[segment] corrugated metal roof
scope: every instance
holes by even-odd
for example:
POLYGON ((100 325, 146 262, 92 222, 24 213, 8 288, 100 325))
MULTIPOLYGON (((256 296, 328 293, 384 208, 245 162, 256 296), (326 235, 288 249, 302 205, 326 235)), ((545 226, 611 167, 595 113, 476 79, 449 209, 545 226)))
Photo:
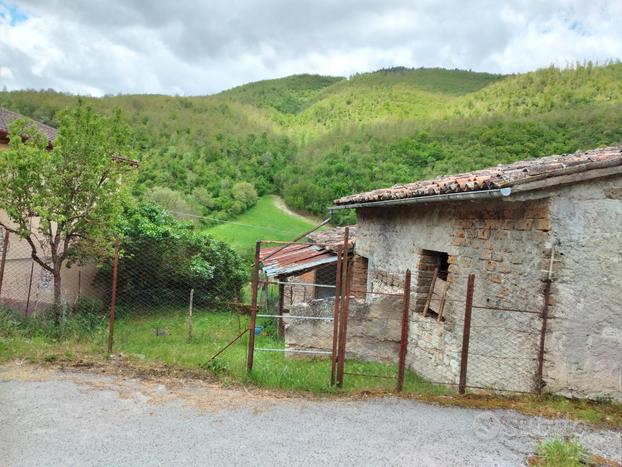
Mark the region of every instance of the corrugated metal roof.
POLYGON ((472 172, 438 177, 432 180, 427 180, 351 195, 335 200, 334 204, 340 206, 389 200, 396 200, 463 192, 492 190, 516 185, 532 181, 561 176, 571 170, 575 173, 606 167, 622 166, 622 146, 595 149, 585 152, 551 156, 508 164, 472 172))
POLYGON ((261 248, 260 259, 263 264, 263 271, 269 277, 297 275, 325 264, 335 263, 337 260, 337 255, 331 251, 326 250, 322 247, 312 244, 307 245, 303 244, 287 245, 287 247, 270 257, 264 262, 263 258, 266 258, 280 247, 261 248))

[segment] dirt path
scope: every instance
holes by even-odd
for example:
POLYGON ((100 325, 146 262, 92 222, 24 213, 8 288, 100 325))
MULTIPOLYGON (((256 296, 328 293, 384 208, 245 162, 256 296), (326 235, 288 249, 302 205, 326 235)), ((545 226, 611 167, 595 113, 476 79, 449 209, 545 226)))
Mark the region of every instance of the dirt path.
POLYGON ((266 391, 223 388, 214 383, 180 380, 172 377, 140 379, 126 376, 55 370, 11 364, 0 368, 0 464, 9 466, 78 465, 302 465, 306 466, 323 465, 522 465, 536 442, 545 437, 573 435, 595 453, 614 459, 622 459, 622 434, 567 421, 529 417, 509 411, 488 411, 438 406, 390 397, 367 400, 310 400, 297 396, 284 396, 266 391))
POLYGON ((275 206, 281 210, 292 216, 314 223, 316 225, 321 223, 324 219, 317 217, 309 215, 304 215, 289 208, 286 204, 283 198, 277 195, 274 195, 275 202, 275 206))

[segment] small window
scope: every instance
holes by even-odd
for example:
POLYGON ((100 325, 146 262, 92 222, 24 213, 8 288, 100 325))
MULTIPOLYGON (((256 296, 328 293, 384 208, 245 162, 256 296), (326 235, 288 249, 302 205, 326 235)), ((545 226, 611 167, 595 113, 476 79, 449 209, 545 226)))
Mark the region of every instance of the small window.
POLYGON ((320 286, 314 287, 315 291, 314 298, 319 299, 330 298, 335 296, 336 274, 336 264, 330 264, 317 268, 315 276, 315 284, 320 286), (321 287, 323 286, 330 286, 328 287, 321 287))
POLYGON ((433 318, 439 321, 444 321, 443 314, 448 288, 449 262, 449 256, 446 252, 442 252, 430 250, 421 250, 420 264, 419 266, 420 280, 423 279, 422 283, 426 283, 429 287, 423 311, 424 316, 433 318))

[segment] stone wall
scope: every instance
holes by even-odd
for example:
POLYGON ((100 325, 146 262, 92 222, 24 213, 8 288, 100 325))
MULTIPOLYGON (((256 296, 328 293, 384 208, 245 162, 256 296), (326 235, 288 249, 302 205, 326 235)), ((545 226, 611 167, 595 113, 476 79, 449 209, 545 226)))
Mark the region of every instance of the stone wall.
POLYGON ((361 299, 367 299, 366 294, 368 279, 368 259, 359 255, 354 254, 352 260, 352 270, 351 289, 354 296, 361 299))
POLYGON ((549 391, 576 397, 609 397, 622 402, 622 176, 617 178, 576 185, 561 190, 552 198, 551 219, 556 241, 556 259, 552 284, 551 319, 546 342, 545 381, 549 391))
MULTIPOLYGON (((401 287, 400 280, 408 267, 413 273, 411 307, 411 321, 408 365, 427 379, 444 382, 457 382, 458 376, 467 275, 476 274, 475 304, 535 311, 542 309, 542 270, 550 251, 548 200, 533 200, 514 202, 490 200, 484 203, 473 202, 403 207, 358 209, 358 229, 356 253, 370 258, 373 290, 395 290, 401 287), (422 259, 424 249, 447 253, 450 264, 448 278, 449 286, 443 322, 421 315, 422 301, 427 294, 432 271, 422 259)), ((468 383, 472 385, 493 385, 501 389, 528 390, 533 389, 540 322, 536 315, 476 309, 473 314, 471 351, 481 357, 470 357, 468 383), (520 357, 509 364, 498 348, 520 357)))
MULTIPOLYGON (((397 362, 401 332, 401 317, 402 301, 400 297, 389 296, 369 303, 365 300, 351 299, 349 305, 349 312, 346 355, 348 359, 397 362)), ((287 349, 304 350, 315 350, 331 352, 333 337, 333 321, 328 320, 289 319, 285 318, 285 343, 287 349)), ((334 312, 334 298, 319 300, 314 300, 304 303, 299 303, 290 307, 289 314, 293 316, 324 317, 332 317, 334 312)), ((297 354, 287 354, 292 357, 297 354)), ((329 354, 322 357, 329 358, 329 354)))

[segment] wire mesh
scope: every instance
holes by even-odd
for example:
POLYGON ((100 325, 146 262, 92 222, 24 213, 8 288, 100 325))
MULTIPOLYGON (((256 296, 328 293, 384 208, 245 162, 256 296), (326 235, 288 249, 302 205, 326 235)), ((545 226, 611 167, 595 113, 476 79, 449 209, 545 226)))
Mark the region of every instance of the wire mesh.
MULTIPOLYGON (((521 307, 486 295, 486 290, 475 287, 468 352, 463 354, 466 299, 466 274, 437 275, 437 285, 432 284, 433 270, 415 275, 408 295, 410 303, 404 323, 405 272, 370 270, 367 260, 350 251, 347 262, 339 262, 339 247, 318 243, 262 244, 255 326, 251 329, 252 293, 251 264, 241 266, 208 244, 196 249, 178 246, 167 240, 156 244, 120 243, 116 292, 116 317, 113 340, 115 353, 190 368, 199 368, 245 376, 249 338, 252 333, 256 355, 253 377, 272 386, 306 389, 324 388, 332 384, 343 358, 341 381, 346 388, 393 389, 397 384, 399 357, 405 352, 404 390, 417 391, 459 386, 461 370, 466 367, 466 387, 497 390, 531 392, 537 389, 537 372, 542 321, 537 304, 521 307)), ((62 268, 59 302, 62 306, 61 326, 70 330, 74 319, 89 323, 90 338, 104 350, 111 307, 113 260, 111 255, 100 262, 62 268)), ((55 279, 51 273, 33 260, 29 244, 11 235, 7 244, 1 242, 3 256, 0 305, 21 316, 47 317, 55 301, 55 279)))

